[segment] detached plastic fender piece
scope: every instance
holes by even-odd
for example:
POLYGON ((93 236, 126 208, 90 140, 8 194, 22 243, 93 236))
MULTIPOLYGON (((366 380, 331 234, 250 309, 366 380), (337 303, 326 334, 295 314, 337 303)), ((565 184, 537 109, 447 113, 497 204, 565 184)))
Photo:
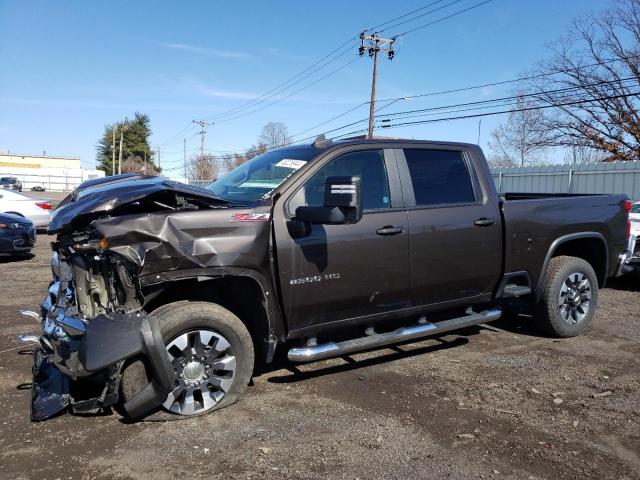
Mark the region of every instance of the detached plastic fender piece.
POLYGON ((128 359, 140 354, 146 357, 152 370, 152 381, 122 407, 133 418, 138 418, 148 413, 163 403, 175 383, 175 374, 166 351, 157 321, 143 312, 136 312, 128 314, 103 314, 97 316, 89 323, 83 336, 79 354, 80 360, 87 371, 94 372, 108 367, 120 361, 128 359))
POLYGON ((32 396, 31 407, 31 421, 41 421, 51 417, 62 411, 70 404, 71 400, 69 393, 69 379, 64 375, 54 366, 51 357, 53 355, 44 353, 40 347, 36 347, 34 351, 33 379, 31 392, 32 396))

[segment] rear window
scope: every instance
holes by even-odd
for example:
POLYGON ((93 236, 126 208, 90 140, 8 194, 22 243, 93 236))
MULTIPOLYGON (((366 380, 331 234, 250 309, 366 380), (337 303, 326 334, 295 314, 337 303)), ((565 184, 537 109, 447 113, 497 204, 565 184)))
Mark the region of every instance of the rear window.
POLYGON ((410 174, 415 196, 416 206, 426 206, 474 203, 476 200, 470 175, 461 151, 417 149, 406 149, 404 151, 410 174))
POLYGON ((633 204, 630 211, 632 213, 640 213, 640 203, 635 203, 637 204, 633 204))

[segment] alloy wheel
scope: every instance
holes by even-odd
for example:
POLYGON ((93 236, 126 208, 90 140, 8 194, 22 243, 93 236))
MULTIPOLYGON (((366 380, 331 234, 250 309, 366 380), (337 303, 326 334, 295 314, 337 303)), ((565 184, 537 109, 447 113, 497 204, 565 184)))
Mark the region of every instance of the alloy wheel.
POLYGON ((236 360, 230 344, 224 336, 212 330, 200 329, 183 333, 169 342, 166 347, 169 358, 176 374, 176 384, 163 404, 164 408, 176 414, 183 415, 193 415, 203 413, 213 408, 222 400, 233 384, 236 368, 236 360))
POLYGON ((592 296, 592 289, 589 279, 582 273, 578 272, 574 272, 567 277, 562 285, 558 298, 558 305, 561 317, 566 322, 572 325, 581 321, 587 314, 589 310, 592 296))

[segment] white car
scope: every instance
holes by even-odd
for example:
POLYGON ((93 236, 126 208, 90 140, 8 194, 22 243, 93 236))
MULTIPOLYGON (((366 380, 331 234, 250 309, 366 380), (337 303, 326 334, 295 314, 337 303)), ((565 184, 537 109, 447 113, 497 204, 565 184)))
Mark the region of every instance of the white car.
POLYGON ((50 215, 52 207, 50 200, 30 197, 21 193, 8 190, 0 190, 0 213, 10 213, 19 215, 30 220, 36 228, 43 228, 48 226, 50 222, 50 215))
POLYGON ((637 236, 635 237, 640 238, 640 202, 636 202, 632 204, 630 212, 629 217, 631 221, 631 234, 637 236))

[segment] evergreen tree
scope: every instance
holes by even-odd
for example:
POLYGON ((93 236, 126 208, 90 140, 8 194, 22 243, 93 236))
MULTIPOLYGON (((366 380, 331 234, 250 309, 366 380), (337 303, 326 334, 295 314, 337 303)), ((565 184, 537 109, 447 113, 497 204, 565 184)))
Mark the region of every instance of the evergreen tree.
POLYGON ((122 152, 123 166, 126 160, 144 163, 145 161, 148 163, 153 162, 154 158, 149 143, 149 138, 151 134, 150 120, 148 115, 136 112, 133 119, 126 118, 122 121, 110 125, 106 125, 104 133, 97 145, 97 168, 105 171, 106 175, 112 175, 114 171, 112 163, 113 145, 113 133, 115 130, 115 156, 116 162, 115 173, 118 173, 118 164, 120 136, 123 132, 122 152))

